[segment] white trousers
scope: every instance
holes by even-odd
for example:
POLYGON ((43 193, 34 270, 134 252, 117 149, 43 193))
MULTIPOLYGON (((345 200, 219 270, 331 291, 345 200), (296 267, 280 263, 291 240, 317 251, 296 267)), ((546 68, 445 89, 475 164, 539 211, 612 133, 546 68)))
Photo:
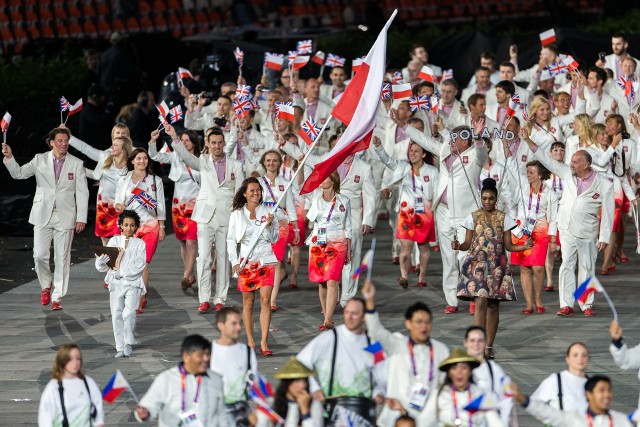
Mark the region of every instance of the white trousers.
POLYGON ((392 258, 399 257, 401 248, 401 245, 399 241, 396 237, 397 216, 398 214, 395 210, 400 194, 401 189, 400 185, 395 185, 390 189, 392 190, 390 199, 385 199, 386 208, 389 214, 389 224, 392 230, 392 258))
POLYGON ((209 223, 198 223, 197 235, 198 247, 198 256, 196 264, 198 280, 199 303, 210 302, 211 296, 211 284, 212 246, 215 242, 216 258, 216 275, 215 304, 224 304, 226 300, 229 287, 229 262, 227 258, 226 240, 228 228, 228 217, 223 225, 218 224, 218 215, 217 212, 209 223))
POLYGON ((110 293, 110 304, 112 319, 113 330, 117 351, 123 351, 126 344, 132 345, 137 344, 134 334, 136 321, 136 314, 135 312, 138 307, 142 289, 137 287, 125 286, 111 284, 109 289, 110 293))
POLYGON ((342 291, 340 299, 340 304, 344 307, 349 299, 353 298, 357 292, 357 282, 351 277, 356 268, 360 265, 361 259, 361 253, 363 240, 362 229, 362 208, 352 208, 351 209, 352 228, 351 249, 351 262, 343 267, 341 280, 342 286, 342 291))
POLYGON ((35 265, 35 270, 42 289, 49 288, 53 283, 52 301, 59 301, 67 292, 68 288, 70 265, 70 255, 72 243, 74 235, 74 229, 65 229, 60 226, 58 214, 56 210, 54 210, 48 224, 43 227, 34 226, 34 244, 33 253, 35 265), (54 250, 54 263, 55 269, 52 274, 50 267, 50 249, 52 241, 54 250))
MULTIPOLYGON (((559 271, 559 299, 561 308, 568 306, 573 307, 575 302, 574 293, 576 289, 576 275, 575 275, 576 263, 578 266, 578 283, 583 283, 587 278, 595 273, 595 266, 598 253, 596 239, 583 239, 574 237, 568 230, 560 229, 560 234, 562 261, 559 271)), ((592 306, 594 298, 593 292, 588 297, 586 304, 579 303, 580 307, 583 311, 592 306)), ((594 235, 598 235, 596 231, 594 235)))
POLYGON ((461 218, 453 219, 447 206, 440 204, 436 210, 436 219, 438 239, 442 258, 443 268, 443 278, 442 286, 447 305, 458 307, 457 290, 459 270, 465 259, 467 251, 458 251, 458 255, 456 260, 455 252, 451 247, 454 235, 454 227, 457 238, 460 243, 464 242, 466 235, 466 230, 461 226, 465 218, 461 218))

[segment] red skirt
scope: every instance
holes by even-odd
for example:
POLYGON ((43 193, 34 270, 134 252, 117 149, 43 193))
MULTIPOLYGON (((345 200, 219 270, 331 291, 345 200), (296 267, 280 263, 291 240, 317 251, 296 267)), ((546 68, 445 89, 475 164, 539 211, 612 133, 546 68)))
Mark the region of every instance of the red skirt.
POLYGON ((119 214, 115 209, 113 203, 103 202, 101 195, 98 195, 96 210, 95 235, 98 237, 110 237, 121 234, 118 224, 117 225, 119 214))
POLYGON ((325 245, 320 245, 312 243, 309 250, 308 274, 310 282, 324 283, 329 280, 340 281, 344 264, 346 258, 347 244, 345 240, 340 242, 331 242, 325 245))
POLYGON ((241 292, 251 292, 259 289, 264 286, 273 286, 275 275, 275 265, 266 266, 262 266, 258 263, 255 264, 247 265, 241 270, 238 276, 238 284, 237 289, 241 292))
POLYGON ((192 240, 197 240, 197 223, 190 218, 193 211, 193 206, 188 206, 183 203, 179 203, 178 198, 173 198, 172 215, 173 228, 177 239, 181 241, 192 240))
MULTIPOLYGON (((550 239, 548 235, 548 225, 535 227, 532 234, 534 245, 531 249, 520 252, 511 252, 511 265, 532 266, 545 266, 548 247, 550 239)), ((512 234, 512 240, 513 244, 522 245, 526 243, 528 236, 524 234, 519 238, 512 234)))
POLYGON ((421 245, 430 242, 435 241, 435 231, 434 220, 432 212, 429 210, 420 213, 414 212, 413 208, 409 208, 407 209, 401 209, 398 214, 396 234, 396 238, 401 239, 414 241, 421 245))
POLYGON ((150 263, 155 252, 157 248, 159 240, 159 226, 157 221, 155 227, 150 225, 142 224, 136 233, 136 237, 140 238, 145 242, 146 250, 146 264, 150 263))
POLYGON ((621 200, 617 194, 614 199, 614 214, 612 231, 617 233, 621 231, 622 227, 623 215, 625 211, 625 199, 627 203, 627 213, 629 208, 628 209, 629 204, 628 200, 623 193, 621 200))
POLYGON ((272 249, 278 261, 283 261, 286 250, 287 243, 289 235, 289 229, 287 221, 280 221, 278 225, 279 227, 279 234, 278 241, 272 245, 272 249))

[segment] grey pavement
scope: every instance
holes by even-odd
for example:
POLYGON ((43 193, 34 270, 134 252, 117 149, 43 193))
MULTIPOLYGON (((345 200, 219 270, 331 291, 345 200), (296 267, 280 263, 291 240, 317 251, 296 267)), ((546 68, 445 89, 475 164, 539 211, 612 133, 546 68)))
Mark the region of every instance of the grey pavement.
MULTIPOLYGON (((64 311, 53 312, 39 304, 39 284, 33 281, 0 295, 0 415, 0 426, 36 424, 40 393, 50 378, 51 366, 57 347, 72 340, 82 347, 85 371, 103 388, 116 369, 121 370, 138 396, 142 396, 156 375, 178 363, 180 342, 187 334, 198 333, 211 339, 216 336, 213 312, 202 315, 197 312, 197 297, 191 289, 182 293, 179 283, 182 271, 178 243, 172 234, 160 246, 151 265, 149 304, 145 313, 138 317, 137 332, 139 345, 134 346, 134 357, 116 360, 107 291, 102 288, 102 275, 95 270, 92 257, 87 253, 86 261, 72 267, 70 289, 63 302, 64 311)), ((495 348, 497 360, 525 392, 531 393, 545 377, 564 368, 564 352, 572 341, 584 341, 592 351, 588 374, 604 373, 613 376, 615 396, 613 408, 629 413, 638 403, 638 372, 621 372, 613 363, 608 351, 608 326, 612 317, 604 298, 597 294, 595 305, 597 316, 589 319, 579 315, 568 318, 557 318, 557 292, 543 294, 547 314, 524 316, 519 313, 524 307, 523 301, 501 304, 501 321, 495 348)), ((439 253, 433 253, 428 271, 429 288, 416 288, 417 276, 411 275, 409 290, 403 290, 395 283, 400 270, 390 262, 390 228, 380 220, 373 277, 378 286, 379 309, 384 324, 393 331, 403 331, 403 314, 405 307, 417 300, 425 301, 434 311, 433 336, 450 346, 460 346, 465 328, 473 322, 466 310, 469 304, 462 303, 463 312, 453 315, 442 314, 445 303, 441 287, 441 259, 439 253)), ((270 345, 276 356, 269 358, 258 356, 260 369, 271 381, 277 369, 317 334, 322 318, 315 285, 306 282, 306 255, 298 290, 289 290, 286 283, 281 291, 279 304, 284 308, 273 315, 270 345)), ((626 251, 632 262, 619 265, 615 275, 600 278, 617 307, 627 342, 633 345, 640 342, 638 308, 640 293, 637 288, 638 258, 634 250, 632 229, 628 234, 626 251)), ((131 413, 136 403, 125 393, 112 405, 105 403, 106 425, 132 425, 136 423, 131 413)), ((228 303, 241 307, 241 297, 232 280, 228 303)), ((520 426, 541 425, 518 409, 520 426)), ((364 249, 370 246, 371 234, 365 238, 364 249)), ((336 321, 341 322, 341 314, 336 314, 336 321)))

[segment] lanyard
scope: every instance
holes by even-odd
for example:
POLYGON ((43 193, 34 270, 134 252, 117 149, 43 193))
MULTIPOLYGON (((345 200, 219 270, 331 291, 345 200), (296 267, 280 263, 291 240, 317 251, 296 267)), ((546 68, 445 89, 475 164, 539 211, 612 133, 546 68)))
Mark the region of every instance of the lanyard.
POLYGON ((554 140, 555 142, 559 142, 558 141, 555 135, 545 128, 537 123, 538 122, 535 122, 535 126, 539 129, 545 132, 551 136, 554 140))
POLYGON ((561 191, 563 191, 562 179, 553 174, 553 181, 552 183, 554 192, 556 192, 556 190, 561 191), (556 177, 558 180, 558 184, 556 187, 556 177))
MULTIPOLYGON (((593 427, 593 417, 590 412, 587 412, 587 418, 589 427, 593 427)), ((609 427, 613 427, 613 420, 611 415, 609 414, 607 414, 607 415, 609 419, 609 427)))
MULTIPOLYGON (((452 384, 451 388, 452 392, 452 399, 455 419, 457 420, 461 420, 459 416, 459 412, 457 404, 456 391, 454 386, 452 384)), ((467 386, 468 399, 468 403, 472 402, 471 401, 471 394, 470 385, 467 386)), ((469 427, 472 427, 472 416, 473 415, 469 414, 469 427)))
POLYGON ((326 221, 328 224, 330 221, 331 217, 333 210, 334 210, 337 198, 338 197, 334 196, 331 207, 328 214, 326 221))
MULTIPOLYGON (((181 399, 182 405, 181 403, 182 412, 186 412, 186 376, 187 374, 185 368, 182 366, 180 366, 181 380, 181 399)), ((197 387, 194 399, 194 403, 197 403, 199 396, 200 388, 202 380, 202 375, 197 375, 197 387)))
POLYGON ((263 180, 266 185, 274 203, 278 201, 277 200, 268 181, 269 180, 265 177, 263 177, 263 180))
MULTIPOLYGON (((412 187, 414 195, 415 195, 416 191, 416 184, 415 175, 416 177, 412 166, 411 171, 412 187)), ((420 190, 423 190, 422 185, 420 185, 420 190)))
POLYGON ((613 156, 610 157, 611 170, 614 175, 618 177, 623 177, 626 171, 625 164, 626 163, 625 158, 625 153, 623 148, 621 156, 617 151, 615 151, 613 156), (616 164, 618 163, 618 158, 621 157, 622 165, 622 174, 618 175, 615 169, 616 164))
MULTIPOLYGON (((544 186, 545 185, 541 183, 538 191, 537 200, 537 204, 535 213, 537 218, 540 206, 541 196, 544 186)), ((530 191, 528 208, 527 217, 528 218, 532 208, 532 204, 533 188, 531 184, 530 185, 530 191)))
MULTIPOLYGON (((412 367, 412 372, 414 377, 417 377, 418 374, 414 355, 414 348, 413 350, 414 345, 413 341, 410 337, 408 344, 409 351, 412 367)), ((434 351, 432 343, 429 341, 430 362, 429 377, 429 385, 432 383, 434 370, 434 351)))
POLYGON ((191 168, 187 165, 185 164, 187 171, 190 176, 191 180, 197 184, 197 182, 194 177, 192 173, 191 168))

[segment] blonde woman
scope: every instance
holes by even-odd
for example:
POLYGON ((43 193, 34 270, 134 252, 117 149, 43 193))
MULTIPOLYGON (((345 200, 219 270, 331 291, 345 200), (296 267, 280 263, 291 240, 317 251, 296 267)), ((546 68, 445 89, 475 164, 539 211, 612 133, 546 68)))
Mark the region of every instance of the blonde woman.
POLYGON ((79 345, 72 343, 62 344, 57 352, 52 371, 52 378, 46 386, 41 397, 38 413, 38 426, 45 427, 71 425, 75 427, 104 427, 104 415, 102 399, 102 394, 95 381, 82 372, 82 357, 79 345))
POLYGON ((584 96, 583 85, 580 81, 577 88, 578 98, 574 112, 560 116, 556 116, 550 103, 547 99, 541 96, 535 97, 531 104, 529 114, 530 121, 524 126, 527 130, 531 139, 535 141, 537 145, 547 151, 553 142, 565 142, 565 136, 562 131, 562 126, 568 125, 574 121, 576 114, 586 113, 586 102, 584 96))
POLYGON ((578 150, 587 148, 592 144, 590 136, 590 130, 593 122, 588 114, 577 114, 573 122, 573 129, 575 134, 567 138, 565 144, 565 158, 570 160, 573 154, 578 150))
POLYGON ((112 146, 106 150, 99 150, 71 135, 69 143, 73 147, 89 158, 98 162, 94 170, 87 170, 87 177, 99 181, 96 205, 95 235, 101 238, 102 244, 106 245, 110 237, 120 234, 118 226, 118 214, 114 207, 114 203, 117 183, 119 179, 127 174, 127 160, 133 149, 128 127, 123 124, 116 124, 111 130, 112 146))

